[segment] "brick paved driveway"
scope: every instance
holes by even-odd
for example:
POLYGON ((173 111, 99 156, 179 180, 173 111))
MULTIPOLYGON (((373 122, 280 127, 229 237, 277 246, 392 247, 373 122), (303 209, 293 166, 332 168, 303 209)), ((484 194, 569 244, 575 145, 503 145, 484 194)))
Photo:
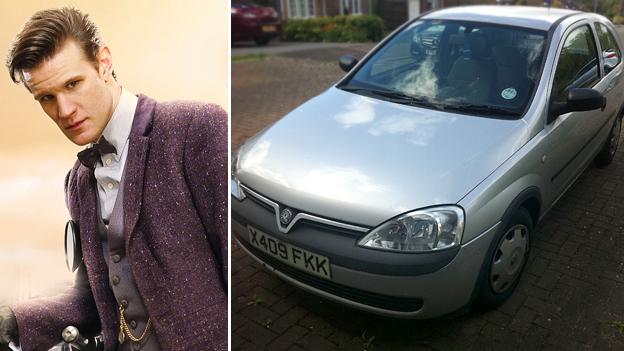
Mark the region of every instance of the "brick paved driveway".
MULTIPOLYGON (((496 310, 485 312, 474 311, 461 317, 423 321, 392 320, 363 313, 338 305, 295 288, 268 273, 233 243, 232 252, 232 345, 234 350, 538 350, 624 350, 624 150, 620 147, 613 165, 605 169, 588 169, 537 227, 529 263, 516 292, 509 301, 496 310)), ((346 48, 333 48, 282 54, 260 61, 236 62, 232 63, 232 128, 233 150, 237 149, 246 139, 338 80, 343 75, 337 64, 337 57, 344 53, 363 54, 371 46, 357 45, 346 48)))

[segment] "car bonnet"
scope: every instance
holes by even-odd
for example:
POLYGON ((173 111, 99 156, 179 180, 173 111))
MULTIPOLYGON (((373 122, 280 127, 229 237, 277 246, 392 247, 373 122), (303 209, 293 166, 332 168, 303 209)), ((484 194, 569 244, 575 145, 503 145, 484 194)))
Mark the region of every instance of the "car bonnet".
POLYGON ((507 120, 459 114, 392 103, 331 88, 304 104, 242 146, 237 161, 236 176, 244 185, 282 205, 307 213, 332 219, 371 227, 407 211, 435 205, 456 203, 528 141, 524 120, 507 120))

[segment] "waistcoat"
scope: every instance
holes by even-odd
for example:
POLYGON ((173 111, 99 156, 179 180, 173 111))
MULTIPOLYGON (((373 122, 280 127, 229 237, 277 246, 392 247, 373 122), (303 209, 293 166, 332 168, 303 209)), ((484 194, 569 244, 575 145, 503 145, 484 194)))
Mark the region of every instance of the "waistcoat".
MULTIPOLYGON (((100 237, 102 242, 103 254, 108 268, 109 282, 117 303, 117 315, 119 321, 119 306, 124 306, 124 316, 130 332, 136 337, 140 337, 145 330, 148 320, 148 314, 135 282, 126 253, 125 238, 123 228, 123 188, 124 180, 122 175, 119 189, 108 227, 108 229, 98 214, 100 237)), ((119 350, 124 351, 138 350, 149 351, 161 351, 152 325, 148 333, 141 343, 136 343, 125 336, 125 342, 119 346, 119 350)))

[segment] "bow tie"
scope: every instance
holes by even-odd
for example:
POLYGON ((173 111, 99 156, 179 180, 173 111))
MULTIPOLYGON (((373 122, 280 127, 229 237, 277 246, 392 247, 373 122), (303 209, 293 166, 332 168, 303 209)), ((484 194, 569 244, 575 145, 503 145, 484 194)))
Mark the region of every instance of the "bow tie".
POLYGON ((80 162, 85 166, 89 168, 94 169, 95 165, 100 159, 101 156, 106 154, 115 153, 117 152, 115 147, 111 144, 102 136, 98 142, 91 147, 86 149, 79 152, 77 156, 80 162))

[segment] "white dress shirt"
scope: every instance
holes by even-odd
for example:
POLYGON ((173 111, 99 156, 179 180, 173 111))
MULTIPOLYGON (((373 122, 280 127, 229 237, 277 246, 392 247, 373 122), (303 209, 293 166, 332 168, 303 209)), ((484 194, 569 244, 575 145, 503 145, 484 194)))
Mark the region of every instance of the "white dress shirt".
POLYGON ((99 209, 101 217, 107 226, 114 206, 119 189, 119 185, 122 177, 128 152, 129 137, 138 101, 138 97, 127 90, 122 88, 121 96, 110 120, 104 130, 102 136, 117 149, 117 154, 106 154, 101 156, 101 163, 96 163, 94 173, 97 183, 99 209))

